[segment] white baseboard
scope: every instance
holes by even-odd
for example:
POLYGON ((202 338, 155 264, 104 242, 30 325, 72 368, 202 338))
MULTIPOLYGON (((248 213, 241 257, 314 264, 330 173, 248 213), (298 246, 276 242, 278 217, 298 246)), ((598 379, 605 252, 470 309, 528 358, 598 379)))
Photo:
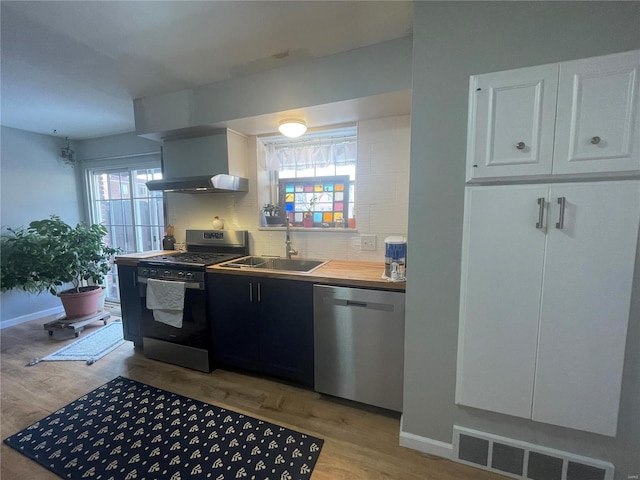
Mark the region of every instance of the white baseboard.
POLYGON ((0 329, 16 325, 30 321, 47 316, 61 313, 65 313, 62 305, 52 308, 13 318, 0 321, 0 329))
POLYGON ((401 446, 413 449, 424 453, 441 457, 448 459, 453 459, 454 453, 453 444, 432 439, 403 431, 403 423, 401 418, 400 438, 399 442, 401 446))

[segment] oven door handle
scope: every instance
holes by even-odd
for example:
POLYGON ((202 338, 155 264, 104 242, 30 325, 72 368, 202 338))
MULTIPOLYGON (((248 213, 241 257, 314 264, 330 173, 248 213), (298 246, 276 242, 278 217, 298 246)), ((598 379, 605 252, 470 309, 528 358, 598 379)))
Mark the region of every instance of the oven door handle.
MULTIPOLYGON (((198 282, 184 282, 180 281, 180 283, 184 283, 186 289, 193 289, 202 290, 204 289, 202 284, 198 282)), ((147 284, 147 278, 138 276, 138 283, 143 284, 147 284)))

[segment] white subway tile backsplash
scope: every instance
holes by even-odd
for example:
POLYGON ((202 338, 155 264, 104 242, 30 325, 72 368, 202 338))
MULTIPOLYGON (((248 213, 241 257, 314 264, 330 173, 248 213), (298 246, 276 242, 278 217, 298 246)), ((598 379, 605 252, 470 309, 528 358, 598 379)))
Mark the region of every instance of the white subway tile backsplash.
POLYGON ((402 234, 406 235, 408 222, 408 203, 398 203, 391 205, 372 205, 370 211, 370 226, 372 232, 388 234, 402 234))
POLYGON ((366 175, 358 178, 356 198, 356 205, 361 203, 368 204, 383 204, 396 202, 395 173, 387 173, 389 174, 371 175, 366 175))
POLYGON ((399 174, 395 176, 396 201, 400 202, 404 202, 408 201, 409 193, 409 176, 408 172, 405 174, 399 174))
POLYGON ((383 174, 393 172, 404 172, 408 171, 408 158, 402 158, 399 145, 397 143, 389 144, 378 143, 371 145, 371 174, 383 174))
POLYGON ((349 239, 349 236, 345 234, 331 232, 323 235, 317 234, 316 235, 310 234, 306 235, 306 247, 309 258, 328 259, 334 259, 347 260, 347 247, 349 239))
POLYGON ((357 151, 357 161, 356 170, 358 179, 362 175, 369 175, 371 172, 371 165, 372 149, 371 145, 358 142, 357 151))
POLYGON ((358 122, 358 144, 363 143, 363 144, 380 143, 393 143, 396 141, 396 137, 398 126, 398 119, 401 117, 387 117, 383 118, 373 119, 358 122))
POLYGON ((370 205, 360 203, 356 205, 356 228, 359 233, 371 233, 370 224, 370 205))

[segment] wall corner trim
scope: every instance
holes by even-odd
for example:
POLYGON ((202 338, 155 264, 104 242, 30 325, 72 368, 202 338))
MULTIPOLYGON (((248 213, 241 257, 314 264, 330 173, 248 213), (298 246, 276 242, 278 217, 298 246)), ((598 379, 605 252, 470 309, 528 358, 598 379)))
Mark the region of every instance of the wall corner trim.
POLYGON ((454 453, 453 444, 440 441, 403 431, 403 416, 401 422, 399 444, 404 447, 416 450, 428 454, 437 456, 448 459, 453 459, 454 453))

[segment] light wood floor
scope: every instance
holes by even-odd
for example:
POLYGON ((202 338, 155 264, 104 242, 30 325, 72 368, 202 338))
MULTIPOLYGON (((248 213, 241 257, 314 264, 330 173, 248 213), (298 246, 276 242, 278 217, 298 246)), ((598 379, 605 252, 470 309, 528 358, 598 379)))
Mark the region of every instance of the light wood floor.
MULTIPOLYGON (((147 359, 129 341, 91 366, 79 361, 42 362, 29 368, 25 365, 35 357, 42 357, 75 340, 73 334, 56 331, 51 338, 42 326, 49 317, 0 330, 1 353, 0 400, 0 431, 2 440, 119 375, 323 438, 325 442, 312 477, 313 480, 405 479, 410 480, 498 480, 504 477, 398 446, 400 415, 321 395, 312 391, 256 376, 221 370, 206 374, 147 359)), ((24 479, 34 480, 59 478, 7 446, 2 444, 0 452, 0 476, 3 480, 24 479)), ((86 328, 82 336, 102 326, 100 321, 86 328)))

